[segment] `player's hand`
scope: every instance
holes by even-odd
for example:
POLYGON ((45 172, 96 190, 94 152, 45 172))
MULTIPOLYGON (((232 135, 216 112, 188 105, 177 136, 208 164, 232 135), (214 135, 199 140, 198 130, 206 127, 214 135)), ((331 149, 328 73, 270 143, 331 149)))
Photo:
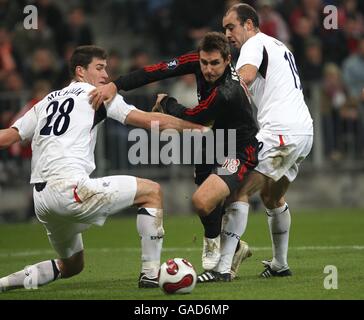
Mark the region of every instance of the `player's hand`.
POLYGON ((89 94, 90 98, 90 102, 92 105, 93 109, 98 110, 102 103, 109 103, 115 96, 117 92, 117 88, 115 84, 112 82, 108 83, 108 84, 97 87, 90 92, 89 94))
POLYGON ((157 98, 156 103, 161 104, 159 103, 163 100, 162 99, 168 96, 168 94, 161 93, 157 95, 157 98))
POLYGON ((159 112, 163 113, 163 109, 160 103, 161 102, 163 98, 169 96, 166 94, 158 94, 157 97, 155 104, 152 109, 152 112, 159 112))

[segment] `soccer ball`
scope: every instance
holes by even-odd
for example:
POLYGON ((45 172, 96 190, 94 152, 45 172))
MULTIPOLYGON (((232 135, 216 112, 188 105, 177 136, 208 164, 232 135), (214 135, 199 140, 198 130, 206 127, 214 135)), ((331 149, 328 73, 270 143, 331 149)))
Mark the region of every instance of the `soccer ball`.
POLYGON ((176 293, 181 294, 190 293, 194 288, 196 284, 197 279, 197 275, 195 270, 193 266, 190 262, 185 259, 181 258, 174 258, 170 259, 162 264, 159 271, 159 285, 162 290, 167 294, 171 294, 176 293))

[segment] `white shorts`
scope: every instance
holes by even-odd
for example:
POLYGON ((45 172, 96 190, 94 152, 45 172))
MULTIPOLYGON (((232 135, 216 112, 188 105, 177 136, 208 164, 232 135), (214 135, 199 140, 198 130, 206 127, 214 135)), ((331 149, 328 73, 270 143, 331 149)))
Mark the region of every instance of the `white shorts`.
POLYGON ((299 164, 308 156, 312 147, 313 139, 313 135, 278 135, 259 131, 256 137, 258 141, 263 143, 262 149, 259 151, 258 156, 259 162, 255 170, 271 178, 275 181, 279 180, 285 175, 291 183, 295 179, 298 173, 299 164))
POLYGON ((61 258, 68 258, 83 249, 82 237, 81 233, 87 229, 92 225, 102 226, 108 216, 113 214, 133 204, 137 189, 137 185, 136 178, 132 176, 111 176, 94 179, 87 177, 71 180, 60 180, 48 181, 44 189, 38 192, 34 189, 33 194, 35 206, 35 211, 38 219, 46 228, 48 237, 51 244, 61 258))

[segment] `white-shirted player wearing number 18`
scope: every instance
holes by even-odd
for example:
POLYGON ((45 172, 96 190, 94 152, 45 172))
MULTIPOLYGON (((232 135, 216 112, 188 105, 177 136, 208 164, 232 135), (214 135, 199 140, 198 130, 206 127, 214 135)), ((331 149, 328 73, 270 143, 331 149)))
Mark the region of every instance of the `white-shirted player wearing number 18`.
POLYGON ((93 179, 88 177, 95 168, 94 155, 98 124, 106 118, 110 117, 122 123, 150 129, 152 121, 158 121, 160 129, 174 128, 180 131, 184 129, 206 129, 201 126, 159 113, 147 113, 127 104, 119 94, 109 103, 96 112, 92 108, 87 94, 96 87, 105 84, 108 78, 106 70, 106 52, 101 48, 94 46, 77 47, 70 60, 70 68, 74 81, 67 87, 50 93, 10 127, 0 131, 0 148, 5 148, 16 142, 26 139, 32 139, 32 165, 31 182, 34 186, 33 196, 37 218, 45 227, 50 243, 58 255, 57 259, 40 262, 0 279, 0 292, 18 288, 35 288, 61 278, 69 278, 81 272, 84 266, 82 232, 92 225, 103 225, 107 217, 131 205, 138 205, 137 229, 141 239, 142 265, 138 283, 140 287, 158 287, 158 275, 163 237, 163 218, 162 195, 159 185, 152 181, 131 176, 112 176, 93 179))

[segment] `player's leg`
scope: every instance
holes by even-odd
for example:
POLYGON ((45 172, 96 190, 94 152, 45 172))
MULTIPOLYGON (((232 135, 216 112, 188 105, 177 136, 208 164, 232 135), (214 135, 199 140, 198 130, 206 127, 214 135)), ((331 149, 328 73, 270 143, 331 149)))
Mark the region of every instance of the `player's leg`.
POLYGON ((215 267, 219 260, 221 255, 220 250, 220 237, 222 222, 222 217, 224 212, 224 208, 222 204, 219 204, 213 209, 209 215, 205 216, 199 216, 200 219, 204 227, 203 250, 202 253, 202 266, 204 270, 211 270, 215 267))
POLYGON ((216 266, 220 258, 220 235, 221 229, 216 231, 216 226, 221 227, 221 203, 230 193, 229 187, 227 185, 217 174, 211 174, 199 187, 193 195, 192 200, 195 210, 204 222, 206 225, 208 221, 211 223, 210 232, 213 226, 217 234, 210 234, 210 237, 204 237, 202 257, 202 265, 205 270, 211 270, 216 266), (212 219, 208 219, 210 214, 213 214, 212 219))
POLYGON ((61 258, 43 261, 35 264, 26 266, 24 269, 9 275, 0 279, 0 292, 19 288, 34 289, 52 282, 61 278, 69 278, 78 274, 83 270, 84 262, 82 238, 81 234, 72 235, 67 241, 58 242, 56 236, 49 235, 49 239, 51 244, 61 258))
POLYGON ((284 276, 291 275, 288 265, 287 258, 289 235, 291 220, 290 212, 287 204, 285 201, 284 196, 287 191, 290 184, 297 176, 300 163, 306 158, 310 151, 312 146, 312 136, 277 136, 273 135, 266 139, 266 147, 265 158, 259 165, 257 169, 268 176, 272 178, 267 180, 261 192, 261 197, 266 208, 268 219, 268 223, 272 241, 273 255, 272 261, 262 261, 266 268, 261 275, 264 277, 277 276, 284 276), (278 147, 278 140, 280 141, 278 147))
MULTIPOLYGON (((212 270, 216 265, 220 258, 220 235, 221 231, 222 217, 224 210, 223 205, 219 203, 212 211, 209 215, 205 216, 199 215, 200 220, 204 228, 203 248, 202 253, 202 266, 204 270, 212 270)), ((200 186, 208 177, 213 171, 214 165, 201 164, 199 165, 195 165, 195 182, 197 186, 200 186)))
POLYGON ((266 209, 270 234, 272 242, 273 257, 272 261, 265 262, 266 270, 263 270, 262 277, 283 276, 291 275, 288 265, 287 258, 288 250, 289 234, 291 222, 291 217, 288 205, 285 201, 284 195, 287 191, 290 184, 289 180, 285 176, 276 182, 270 179, 268 180, 261 191, 261 197, 266 209))
POLYGON ((70 257, 68 258, 61 258, 57 260, 57 266, 60 272, 60 277, 65 278, 69 278, 81 273, 84 267, 84 252, 83 250, 76 253, 70 257))
MULTIPOLYGON (((219 262, 213 270, 215 275, 219 280, 230 281, 231 277, 230 270, 233 257, 237 247, 240 242, 240 238, 244 231, 247 223, 248 205, 238 201, 232 201, 232 203, 227 199, 225 213, 222 225, 221 236, 221 254, 219 262)), ((251 143, 246 145, 242 152, 238 153, 235 159, 226 159, 221 167, 217 167, 216 170, 221 180, 224 181, 228 188, 230 197, 235 198, 238 190, 245 185, 249 189, 256 185, 252 183, 254 176, 252 171, 257 164, 258 146, 258 141, 254 139, 251 143)), ((210 273, 199 276, 200 282, 204 282, 213 281, 210 273)), ((240 243, 247 249, 243 251, 246 258, 249 254, 249 249, 246 243, 242 242, 240 243)), ((228 192, 222 195, 227 196, 228 192)))
POLYGON ((232 261, 235 253, 238 251, 240 262, 251 254, 248 245, 240 239, 246 228, 247 223, 249 206, 248 201, 249 196, 258 190, 258 183, 265 178, 253 170, 258 163, 257 158, 258 158, 259 144, 258 140, 254 139, 250 143, 245 145, 241 152, 237 154, 236 159, 227 159, 222 166, 218 169, 221 173, 220 177, 228 184, 231 194, 226 203, 225 213, 222 225, 221 240, 221 257, 219 262, 214 270, 223 274, 230 274, 232 261))
POLYGON ((266 177, 258 172, 252 171, 246 177, 241 187, 235 190, 227 200, 225 214, 223 220, 221 236, 221 258, 218 264, 214 270, 221 273, 231 273, 231 279, 235 278, 238 272, 241 262, 248 257, 251 256, 251 252, 247 243, 241 240, 240 239, 245 232, 248 220, 249 206, 248 199, 263 186, 266 177))
POLYGON ((141 273, 139 279, 139 287, 158 287, 158 273, 160 265, 160 259, 164 234, 163 223, 163 205, 161 188, 159 184, 150 180, 137 178, 137 189, 134 201, 134 204, 138 206, 137 223, 137 229, 141 239, 142 257, 141 256, 142 262, 141 273))
POLYGON ((142 179, 131 176, 109 176, 95 179, 84 179, 78 183, 74 191, 79 203, 75 209, 83 213, 83 221, 90 224, 103 225, 107 217, 118 212, 123 209, 133 205, 138 206, 137 223, 137 229, 141 239, 142 254, 141 258, 142 262, 141 272, 139 286, 144 287, 155 287, 158 285, 157 280, 160 263, 160 256, 164 232, 163 227, 162 193, 159 184, 146 179, 142 179))
MULTIPOLYGON (((204 229, 204 234, 205 238, 209 239, 213 239, 220 235, 221 229, 221 222, 223 210, 223 205, 218 205, 210 214, 206 215, 199 215, 200 220, 203 225, 204 229)), ((197 187, 201 186, 204 181, 208 178, 211 173, 213 173, 214 168, 214 164, 196 164, 195 167, 195 183, 197 187)))
POLYGON ((192 197, 192 202, 195 209, 199 216, 206 216, 210 214, 228 195, 229 197, 230 191, 228 186, 217 174, 211 174, 202 184, 196 191, 192 197))
POLYGON ((52 226, 53 225, 47 226, 49 242, 60 258, 55 260, 56 266, 60 273, 58 278, 70 278, 82 272, 84 265, 84 249, 82 236, 81 232, 86 230, 89 226, 87 225, 75 223, 52 226))
POLYGON ((3 292, 15 289, 21 288, 32 289, 36 289, 40 286, 45 285, 59 278, 60 273, 59 268, 57 265, 57 259, 39 262, 35 264, 24 267, 24 269, 11 274, 0 279, 0 292, 3 292))
MULTIPOLYGON (((35 264, 27 266, 23 269, 8 276, 0 279, 0 291, 5 291, 18 288, 22 288, 35 289, 63 277, 70 277, 81 272, 84 264, 83 257, 83 245, 81 232, 86 229, 88 225, 67 222, 64 218, 60 219, 56 218, 56 215, 58 204, 53 205, 58 202, 52 199, 59 199, 68 201, 64 195, 57 197, 58 191, 45 184, 41 189, 35 189, 33 195, 34 199, 35 211, 38 219, 43 223, 47 230, 47 234, 50 242, 60 258, 39 262, 35 264), (48 203, 52 203, 54 209, 50 210, 48 203)), ((61 212, 65 212, 65 203, 59 204, 61 212)), ((66 189, 66 184, 63 185, 66 189)))

